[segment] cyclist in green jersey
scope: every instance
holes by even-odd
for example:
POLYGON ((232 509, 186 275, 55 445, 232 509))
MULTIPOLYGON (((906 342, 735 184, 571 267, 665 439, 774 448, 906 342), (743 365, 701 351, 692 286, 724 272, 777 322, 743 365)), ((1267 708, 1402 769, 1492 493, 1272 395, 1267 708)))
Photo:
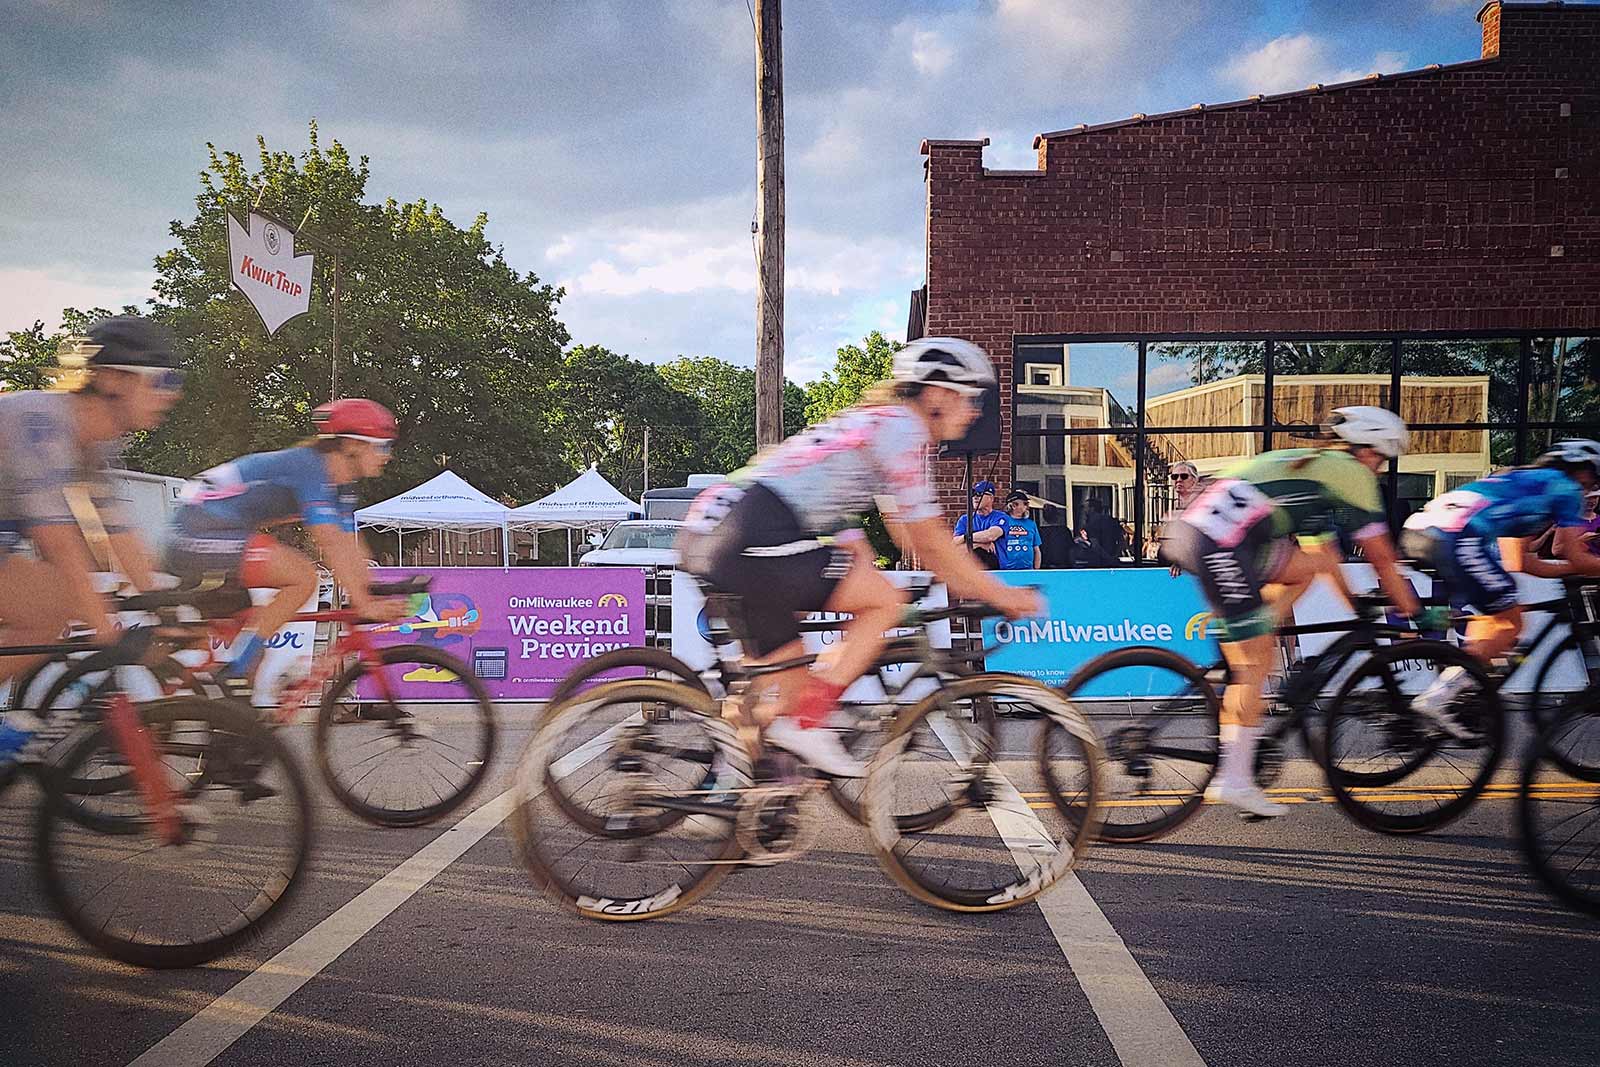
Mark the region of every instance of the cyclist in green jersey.
POLYGON ((1383 408, 1360 406, 1337 409, 1330 427, 1331 443, 1325 447, 1278 450, 1253 457, 1223 472, 1163 531, 1162 559, 1196 576, 1226 633, 1220 640, 1232 677, 1223 699, 1219 769, 1206 796, 1263 817, 1283 814, 1286 808, 1268 799, 1254 781, 1254 756, 1265 708, 1264 686, 1273 658, 1273 637, 1295 602, 1317 576, 1327 574, 1348 602, 1350 595, 1340 571, 1336 527, 1349 534, 1375 569, 1382 589, 1400 613, 1413 618, 1420 608, 1409 584, 1400 576, 1375 475, 1386 462, 1403 454, 1409 437, 1403 420, 1383 408))

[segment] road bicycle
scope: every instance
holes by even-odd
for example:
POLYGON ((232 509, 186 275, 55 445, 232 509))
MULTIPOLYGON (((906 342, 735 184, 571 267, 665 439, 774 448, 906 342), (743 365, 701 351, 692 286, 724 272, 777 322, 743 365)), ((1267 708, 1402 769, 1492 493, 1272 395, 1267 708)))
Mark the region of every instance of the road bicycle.
MULTIPOLYGON (((320 774, 340 803, 359 818, 384 827, 424 826, 460 808, 482 784, 495 751, 498 731, 493 703, 484 684, 465 663, 441 649, 418 643, 380 645, 375 637, 387 632, 425 632, 439 620, 390 625, 374 624, 346 608, 300 613, 293 621, 332 623, 336 635, 313 660, 309 673, 284 685, 268 718, 274 725, 290 725, 309 705, 317 708, 313 737, 314 756, 320 774)), ((216 683, 217 647, 233 637, 248 620, 250 608, 242 590, 226 586, 232 597, 199 602, 199 619, 167 626, 162 644, 167 654, 131 669, 153 674, 145 683, 168 695, 187 692, 244 705, 243 693, 216 683), (190 655, 197 646, 206 650, 197 664, 190 655)), ((43 719, 96 698, 107 683, 105 671, 86 661, 72 663, 49 685, 36 710, 43 719)), ((413 597, 422 611, 430 579, 418 576, 370 586, 373 596, 413 597)), ((129 688, 132 680, 121 676, 113 684, 129 688)))
MULTIPOLYGON (((138 703, 113 685, 102 685, 95 701, 50 725, 66 734, 41 729, 20 752, 14 769, 32 772, 42 789, 35 839, 35 860, 47 900, 83 940, 114 958, 140 967, 192 967, 222 955, 263 930, 291 898, 302 878, 310 855, 312 828, 308 793, 299 767, 282 741, 237 707, 191 694, 138 703)), ((147 662, 158 654, 153 626, 124 632, 113 644, 88 655, 83 664, 112 679, 119 668, 147 662)), ((0 648, 0 655, 15 656, 81 652, 81 642, 0 648)), ((162 593, 135 598, 129 605, 137 610, 162 611, 184 602, 184 594, 162 593)))
MULTIPOLYGON (((1313 634, 1339 633, 1325 650, 1294 662, 1290 651, 1276 691, 1270 695, 1254 767, 1257 784, 1270 789, 1282 773, 1286 744, 1293 734, 1321 766, 1335 801, 1361 826, 1395 835, 1437 830, 1464 812, 1488 784, 1502 757, 1505 727, 1499 680, 1473 656, 1445 640, 1419 636, 1387 620, 1384 599, 1369 595, 1356 598, 1357 616, 1352 620, 1282 627, 1279 634, 1289 640, 1313 634), (1470 736, 1458 741, 1420 719, 1410 708, 1411 698, 1449 666, 1459 666, 1471 677, 1452 707, 1470 736)), ((1153 840, 1172 832, 1198 812, 1218 762, 1220 694, 1228 679, 1225 660, 1206 669, 1167 647, 1137 646, 1107 652, 1084 665, 1062 688, 1063 694, 1091 711, 1105 731, 1108 763, 1107 815, 1100 832, 1103 840, 1128 843, 1153 840)))
MULTIPOLYGON (((768 665, 751 665, 727 650, 729 694, 719 702, 701 684, 652 678, 606 681, 549 706, 517 768, 510 830, 535 885, 587 918, 634 921, 665 916, 703 897, 734 868, 776 864, 804 854, 819 833, 818 798, 826 779, 761 741, 760 679, 815 662, 812 654, 768 665)), ((993 615, 988 607, 909 608, 916 634, 893 642, 878 665, 940 680, 929 694, 887 713, 856 804, 882 867, 915 898, 953 911, 991 911, 1023 904, 1056 883, 1083 858, 1099 816, 1099 743, 1086 719, 1054 690, 1019 675, 973 672, 957 678, 927 641, 926 626, 951 618, 993 615), (1032 746, 998 745, 996 724, 1002 704, 1011 727, 1039 726, 1032 746), (1061 812, 1070 803, 1078 816, 1070 821, 1061 812)), ((707 604, 738 635, 737 605, 713 594, 707 604)))

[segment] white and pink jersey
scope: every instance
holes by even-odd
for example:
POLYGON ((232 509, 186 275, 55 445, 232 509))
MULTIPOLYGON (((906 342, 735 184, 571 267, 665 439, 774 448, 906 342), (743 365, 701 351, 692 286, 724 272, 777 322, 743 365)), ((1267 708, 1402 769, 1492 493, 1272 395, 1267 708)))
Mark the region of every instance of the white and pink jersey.
POLYGON ((854 407, 785 440, 731 477, 738 485, 762 484, 779 496, 793 511, 803 527, 814 533, 830 533, 845 527, 876 503, 881 511, 905 523, 938 517, 939 513, 927 471, 929 439, 924 423, 913 411, 898 405, 854 407))

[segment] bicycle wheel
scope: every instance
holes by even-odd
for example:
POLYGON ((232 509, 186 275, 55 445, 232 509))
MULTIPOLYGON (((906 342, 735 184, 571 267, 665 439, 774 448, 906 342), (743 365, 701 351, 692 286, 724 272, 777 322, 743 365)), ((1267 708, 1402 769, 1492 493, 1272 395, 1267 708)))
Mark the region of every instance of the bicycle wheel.
MULTIPOLYGON (((1575 634, 1568 634, 1541 664, 1529 696, 1530 717, 1536 733, 1541 735, 1555 725, 1573 716, 1589 713, 1600 701, 1600 688, 1590 685, 1575 691, 1554 690, 1551 675, 1558 662, 1572 656, 1582 663, 1583 647, 1575 634)), ((1553 747, 1546 751, 1545 758, 1550 759, 1569 775, 1583 777, 1600 770, 1600 735, 1585 734, 1580 737, 1572 737, 1569 744, 1553 747)))
MULTIPOLYGON (((899 705, 913 703, 922 695, 943 685, 949 678, 932 675, 916 677, 912 674, 927 665, 926 653, 913 646, 902 648, 891 647, 866 677, 876 676, 885 693, 886 702, 875 706, 851 705, 841 713, 846 717, 840 740, 848 752, 864 763, 869 763, 879 747, 899 705)), ((830 798, 847 817, 859 824, 866 822, 862 806, 865 778, 828 778, 827 787, 830 798)), ((985 717, 977 725, 993 733, 995 725, 993 704, 971 709, 985 717)), ((914 823, 928 813, 902 812, 902 817, 914 823)))
POLYGON ((951 682, 898 715, 869 767, 864 797, 867 828, 881 863, 894 880, 919 900, 954 912, 998 911, 1031 900, 1069 873, 1082 858, 1099 828, 1101 748, 1088 721, 1054 689, 1015 675, 981 674, 951 682), (1044 761, 1035 733, 1058 723, 1060 742, 1044 761), (995 733, 974 725, 996 716, 991 706, 1006 703, 995 733), (1053 800, 1057 792, 1072 799, 1075 809, 1071 814, 1053 800))
POLYGON ((721 718, 716 703, 702 690, 654 679, 607 681, 548 710, 516 767, 511 822, 512 840, 535 885, 565 906, 590 919, 629 921, 660 917, 682 908, 708 893, 743 855, 738 838, 739 800, 750 780, 748 756, 732 724, 721 718), (667 705, 673 714, 648 719, 644 711, 652 705, 667 705), (714 788, 705 788, 708 768, 717 770, 714 788))
MULTIPOLYGON (((163 666, 153 668, 140 664, 123 664, 108 668, 86 659, 67 662, 64 667, 51 675, 49 687, 40 698, 34 712, 42 722, 40 729, 49 745, 43 754, 46 765, 52 767, 61 788, 85 795, 121 791, 130 787, 130 780, 121 780, 103 773, 95 773, 78 778, 60 779, 60 765, 76 738, 76 728, 99 722, 106 699, 112 694, 123 693, 136 702, 157 700, 164 695, 163 666)), ((184 742, 192 744, 192 736, 184 742)))
POLYGON ((464 663, 449 654, 420 645, 400 645, 380 649, 380 667, 359 659, 337 678, 321 702, 315 730, 316 762, 322 777, 341 804, 363 820, 385 827, 405 827, 429 824, 463 805, 483 782, 497 743, 496 715, 486 687, 464 663), (404 692, 407 684, 426 682, 426 699, 388 699, 382 694, 404 692))
POLYGON ((270 922, 293 895, 304 872, 311 845, 311 807, 304 779, 284 744, 241 711, 195 697, 180 697, 137 706, 138 714, 153 740, 167 787, 180 798, 182 838, 175 844, 158 835, 125 756, 107 728, 85 730, 47 783, 36 836, 36 857, 47 898, 78 936, 113 958, 138 966, 162 968, 195 966, 221 956, 270 922), (71 780, 98 777, 124 783, 118 790, 92 795, 59 789, 57 777, 71 780), (196 773, 194 747, 203 748, 208 766, 203 789, 188 789, 196 773))
POLYGON ((586 683, 602 675, 629 668, 643 668, 649 675, 683 683, 707 692, 704 680, 689 666, 663 649, 643 646, 613 650, 585 661, 573 669, 559 684, 549 699, 547 709, 565 701, 586 683))
POLYGON ((1323 744, 1318 747, 1330 790, 1341 807, 1359 824, 1382 833, 1405 834, 1425 832, 1443 826, 1466 811, 1491 780, 1502 755, 1505 727, 1503 706, 1497 686, 1477 659, 1456 646, 1433 640, 1411 640, 1375 649, 1346 679, 1327 709, 1323 744), (1456 716, 1473 732, 1470 740, 1455 740, 1427 724, 1411 709, 1411 700, 1447 667, 1460 666, 1473 680, 1453 705, 1456 716))
POLYGON ((1585 913, 1600 917, 1600 770, 1561 754, 1573 746, 1589 754, 1600 748, 1600 715, 1579 713, 1552 725, 1539 736, 1523 767, 1518 798, 1518 816, 1522 850, 1534 873, 1557 898, 1585 913))
MULTIPOLYGON (((1060 689, 1063 695, 1092 718, 1104 738, 1103 798, 1104 820, 1099 831, 1101 841, 1123 843, 1150 841, 1171 833, 1202 809, 1205 790, 1218 766, 1220 701, 1218 691, 1200 667, 1173 651, 1156 647, 1131 647, 1102 654, 1085 665, 1060 689)), ((1052 736, 1067 728, 1051 719, 1041 740, 1046 747, 1063 741, 1052 736)), ((1067 803, 1063 793, 1056 802, 1067 803)), ((1079 810, 1069 803, 1069 813, 1079 810)))

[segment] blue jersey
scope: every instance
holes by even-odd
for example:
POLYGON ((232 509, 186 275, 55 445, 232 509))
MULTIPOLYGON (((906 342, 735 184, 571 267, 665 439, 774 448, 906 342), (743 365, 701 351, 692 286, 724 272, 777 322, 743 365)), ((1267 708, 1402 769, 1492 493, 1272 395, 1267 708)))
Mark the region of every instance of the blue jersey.
MULTIPOLYGON (((978 533, 994 527, 1003 525, 1007 521, 1007 516, 999 510, 993 510, 986 515, 975 512, 972 513, 972 533, 978 533)), ((958 537, 966 535, 968 514, 963 513, 957 518, 953 533, 958 537)))
POLYGON ((127 530, 129 523, 107 471, 118 456, 115 442, 94 446, 80 445, 72 417, 72 394, 56 392, 12 392, 0 394, 0 556, 16 546, 33 527, 77 522, 69 497, 81 485, 107 534, 127 530))
POLYGON ((309 526, 330 525, 347 532, 355 532, 353 487, 330 484, 325 457, 312 446, 299 446, 280 451, 248 455, 202 472, 185 486, 175 524, 181 535, 211 537, 252 533, 265 527, 298 520, 309 526))
POLYGON ((1029 518, 1013 518, 1008 515, 1005 520, 1004 533, 995 546, 1000 570, 1021 569, 1034 569, 1034 551, 1043 544, 1036 524, 1029 518))
POLYGON ((1441 495, 1407 520, 1405 527, 1487 538, 1535 536, 1550 526, 1584 527, 1582 490, 1576 481, 1554 468, 1515 468, 1476 481, 1441 495))

